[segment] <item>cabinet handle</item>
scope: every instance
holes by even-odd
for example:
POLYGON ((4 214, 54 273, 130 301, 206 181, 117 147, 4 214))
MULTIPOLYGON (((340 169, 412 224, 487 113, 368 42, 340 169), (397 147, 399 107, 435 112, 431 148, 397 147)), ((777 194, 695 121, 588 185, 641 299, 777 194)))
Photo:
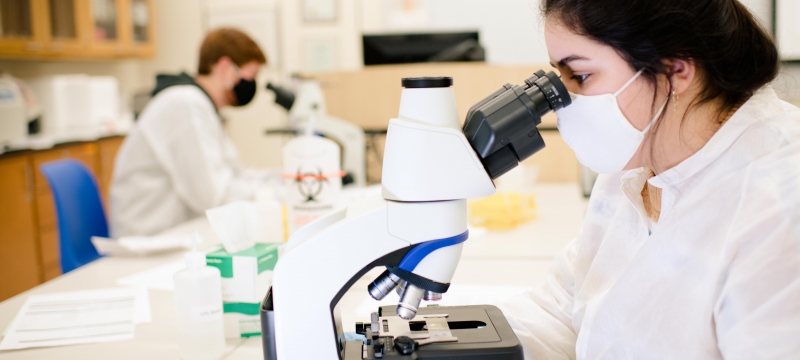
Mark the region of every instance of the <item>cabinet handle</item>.
POLYGON ((28 202, 32 202, 34 195, 34 189, 32 169, 30 164, 25 164, 24 168, 24 172, 26 185, 26 198, 28 202))

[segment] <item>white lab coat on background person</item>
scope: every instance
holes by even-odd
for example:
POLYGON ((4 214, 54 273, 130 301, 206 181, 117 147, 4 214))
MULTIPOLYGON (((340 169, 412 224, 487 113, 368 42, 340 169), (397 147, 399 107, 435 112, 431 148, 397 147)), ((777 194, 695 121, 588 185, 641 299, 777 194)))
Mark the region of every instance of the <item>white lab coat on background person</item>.
POLYGON ((139 119, 118 153, 110 193, 110 208, 111 232, 113 237, 136 235, 152 235, 201 215, 208 209, 236 200, 252 198, 259 188, 276 183, 277 179, 268 172, 245 168, 240 162, 235 147, 226 135, 220 118, 211 100, 199 86, 188 84, 170 86, 156 95, 141 114, 139 119))
POLYGON ((545 283, 507 302, 501 306, 524 347, 526 359, 800 359, 800 109, 778 99, 771 87, 765 87, 752 96, 721 128, 702 149, 673 168, 647 180, 648 172, 643 169, 600 175, 595 185, 581 232, 555 259, 545 283), (653 223, 646 214, 641 194, 645 181, 662 190, 660 221, 653 223))

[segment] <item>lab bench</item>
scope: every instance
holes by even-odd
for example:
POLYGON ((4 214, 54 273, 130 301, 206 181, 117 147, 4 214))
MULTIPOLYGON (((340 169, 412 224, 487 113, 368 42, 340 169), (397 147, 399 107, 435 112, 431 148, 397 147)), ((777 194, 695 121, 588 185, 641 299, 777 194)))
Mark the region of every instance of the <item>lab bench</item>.
MULTIPOLYGON (((451 290, 444 294, 443 302, 450 300, 462 304, 469 302, 492 304, 510 294, 509 289, 517 291, 545 281, 548 267, 557 253, 578 234, 587 205, 577 183, 538 184, 530 190, 536 193, 539 212, 538 219, 508 231, 489 231, 472 228, 469 240, 465 244, 459 265, 454 275, 451 290)), ((136 325, 134 339, 123 341, 7 351, 0 351, 0 360, 40 358, 81 359, 91 358, 138 359, 177 359, 179 355, 177 328, 174 310, 174 297, 171 291, 149 290, 148 294, 153 322, 136 325)), ((69 291, 116 287, 118 279, 181 260, 183 255, 180 251, 144 257, 104 257, 9 299, 0 302, 0 329, 7 327, 30 295, 69 291)), ((369 311, 375 311, 379 305, 387 305, 373 300, 367 294, 367 284, 383 270, 376 268, 357 281, 340 301, 343 324, 349 329, 354 329, 355 322, 369 320, 369 311)), ((227 339, 224 360, 263 358, 261 337, 256 336, 248 338, 227 339)), ((205 217, 200 217, 165 231, 162 235, 188 234, 197 230, 206 241, 203 249, 220 242, 205 217)), ((394 296, 384 299, 389 303, 398 299, 394 296)))
POLYGON ((57 225, 54 201, 47 181, 39 169, 40 164, 51 161, 70 158, 80 161, 92 172, 97 180, 104 204, 106 203, 116 154, 124 139, 121 135, 115 134, 93 140, 76 141, 64 138, 45 147, 33 146, 0 154, 0 228, 0 285, 0 302, 15 295, 61 275, 57 225))

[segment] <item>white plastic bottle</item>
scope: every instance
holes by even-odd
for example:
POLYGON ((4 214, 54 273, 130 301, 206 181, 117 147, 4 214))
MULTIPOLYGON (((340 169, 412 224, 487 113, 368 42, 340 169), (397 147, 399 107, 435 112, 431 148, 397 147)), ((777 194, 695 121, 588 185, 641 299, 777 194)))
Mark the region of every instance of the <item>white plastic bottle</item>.
POLYGON ((258 216, 257 235, 256 242, 267 243, 277 243, 284 242, 286 238, 284 207, 276 196, 273 188, 269 187, 265 187, 257 191, 255 195, 255 205, 258 216))
POLYGON ((199 241, 196 231, 193 235, 193 250, 185 255, 186 269, 177 272, 174 276, 174 295, 180 347, 181 358, 186 360, 205 359, 220 359, 225 351, 225 341, 223 319, 223 306, 221 290, 221 276, 218 268, 206 266, 206 255, 196 249, 196 245, 199 241))

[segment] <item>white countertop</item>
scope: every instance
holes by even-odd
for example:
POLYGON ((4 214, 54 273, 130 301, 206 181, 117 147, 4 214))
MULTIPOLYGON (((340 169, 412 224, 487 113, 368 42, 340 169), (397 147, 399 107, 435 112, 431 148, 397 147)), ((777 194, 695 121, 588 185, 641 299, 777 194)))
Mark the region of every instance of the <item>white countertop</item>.
MULTIPOLYGON (((533 188, 537 195, 538 219, 510 231, 489 231, 474 229, 465 245, 461 260, 453 279, 451 291, 444 295, 443 305, 447 305, 448 294, 461 300, 472 291, 476 298, 490 302, 503 297, 503 294, 542 282, 553 256, 569 241, 577 235, 581 225, 587 202, 581 195, 577 184, 541 184, 533 188)), ((47 348, 37 348, 0 352, 0 359, 60 358, 67 359, 112 358, 116 360, 133 359, 179 359, 177 332, 174 316, 172 292, 149 290, 153 323, 136 325, 134 340, 47 348)), ((183 254, 178 252, 149 257, 135 258, 105 257, 0 303, 0 329, 5 329, 29 295, 117 286, 115 282, 119 278, 181 259, 183 254)), ((371 304, 366 289, 368 283, 383 270, 375 269, 359 280, 340 302, 345 331, 352 331, 354 321, 368 321, 368 312, 377 310, 378 303, 371 304)), ((225 359, 259 359, 263 357, 260 336, 246 339, 228 339, 225 359)), ((206 247, 219 241, 204 217, 193 220, 169 230, 164 234, 186 234, 197 229, 207 240, 206 247)))
POLYGON ((93 141, 107 137, 127 135, 132 126, 133 120, 132 119, 124 119, 117 122, 111 122, 93 129, 87 129, 55 134, 37 134, 29 136, 24 139, 0 146, 0 154, 7 152, 26 150, 42 150, 51 148, 59 144, 74 142, 93 141))

